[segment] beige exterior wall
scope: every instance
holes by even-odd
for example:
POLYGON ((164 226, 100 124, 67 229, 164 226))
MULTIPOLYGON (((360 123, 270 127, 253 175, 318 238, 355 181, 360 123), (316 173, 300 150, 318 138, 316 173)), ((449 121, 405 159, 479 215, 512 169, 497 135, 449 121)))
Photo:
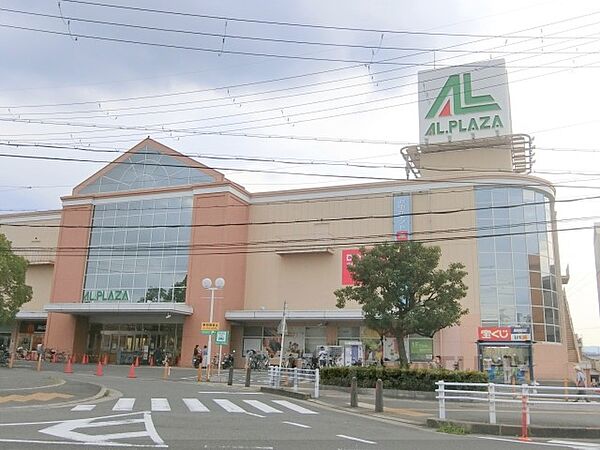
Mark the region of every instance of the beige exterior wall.
MULTIPOLYGON (((250 209, 250 224, 248 234, 249 242, 268 242, 275 252, 252 252, 250 245, 247 263, 245 309, 281 310, 285 300, 291 310, 336 310, 334 290, 341 287, 342 261, 342 248, 339 244, 348 243, 346 248, 359 248, 352 242, 365 241, 364 236, 375 236, 367 241, 390 240, 392 235, 392 194, 383 196, 332 198, 313 201, 281 202, 253 205, 250 209), (385 215, 385 218, 358 220, 327 220, 327 218, 356 217, 385 215), (262 222, 291 222, 278 224, 256 225, 262 222), (294 221, 319 221, 294 223, 294 221)), ((359 308, 355 303, 347 308, 359 308)))
POLYGON ((49 302, 56 248, 58 241, 60 218, 60 211, 46 211, 39 213, 28 213, 7 215, 0 217, 0 232, 6 236, 17 254, 26 258, 30 262, 26 275, 26 283, 32 287, 33 293, 32 300, 22 306, 21 311, 36 312, 43 312, 43 305, 49 302))

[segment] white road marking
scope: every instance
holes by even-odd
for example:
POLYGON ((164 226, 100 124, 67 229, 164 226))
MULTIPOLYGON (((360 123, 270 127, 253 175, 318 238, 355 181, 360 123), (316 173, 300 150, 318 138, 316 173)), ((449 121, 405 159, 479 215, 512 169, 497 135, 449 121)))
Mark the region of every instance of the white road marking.
POLYGON ((237 405, 228 400, 224 399, 214 399, 212 400, 228 412, 241 413, 246 413, 246 411, 237 405))
POLYGON ((282 411, 276 409, 262 402, 255 400, 242 400, 246 403, 266 413, 282 413, 282 411))
POLYGON ((111 409, 114 411, 132 411, 136 398, 120 398, 115 404, 113 408, 111 409))
POLYGON ((297 412, 301 414, 318 414, 317 412, 313 411, 310 410, 285 400, 273 400, 273 402, 290 409, 297 412))
POLYGON ((261 392, 247 392, 227 391, 198 391, 199 394, 219 394, 224 395, 222 394, 241 395, 263 395, 263 393, 261 392))
POLYGON ((377 444, 376 442, 358 438, 350 436, 338 434, 339 435, 335 435, 338 437, 355 441, 363 443, 370 444, 374 445, 377 444))
POLYGON ((171 411, 171 408, 169 403, 167 399, 165 398, 151 398, 151 410, 157 412, 171 411))
POLYGON ((574 446, 577 448, 585 448, 600 449, 600 445, 595 443, 583 442, 572 441, 554 440, 550 440, 549 443, 567 445, 574 446))
MULTIPOLYGON (((564 448, 565 446, 563 444, 559 444, 546 442, 522 441, 517 440, 519 439, 512 439, 495 437, 487 436, 473 436, 480 439, 491 440, 505 442, 515 443, 527 445, 538 445, 554 447, 560 447, 564 448)), ((580 448, 582 447, 577 447, 580 448)))
POLYGON ((91 411, 97 406, 94 404, 80 404, 82 405, 78 405, 71 409, 71 411, 91 411))
POLYGON ((261 446, 241 446, 233 445, 235 446, 224 445, 218 446, 210 445, 210 446, 205 444, 203 448, 208 449, 227 449, 244 450, 248 449, 249 450, 272 450, 275 448, 270 446, 269 447, 261 446))
POLYGON ((191 412, 209 412, 209 409, 201 402, 197 399, 193 398, 184 398, 183 401, 190 411, 191 412))
POLYGON ((39 430, 39 432, 68 440, 63 442, 55 441, 51 443, 96 445, 109 446, 144 447, 167 447, 156 431, 149 411, 140 412, 82 419, 66 420, 46 428, 39 430), (103 434, 87 434, 82 431, 86 428, 96 428, 127 425, 141 423, 144 425, 144 431, 138 431, 122 432, 103 434), (146 437, 151 439, 155 445, 141 444, 132 444, 124 442, 115 442, 122 439, 140 438, 141 437, 146 437), (131 417, 143 415, 143 418, 137 418, 131 417))
POLYGON ((293 422, 283 421, 282 423, 303 428, 313 428, 310 426, 293 422))

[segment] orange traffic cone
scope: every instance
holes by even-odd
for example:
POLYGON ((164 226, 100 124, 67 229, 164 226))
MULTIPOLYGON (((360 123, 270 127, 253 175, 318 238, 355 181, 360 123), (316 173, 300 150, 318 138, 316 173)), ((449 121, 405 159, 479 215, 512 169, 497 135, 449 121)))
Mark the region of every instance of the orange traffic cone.
POLYGON ((103 369, 102 364, 99 360, 98 362, 97 367, 95 375, 98 376, 103 376, 103 369))
POLYGON ((128 373, 128 378, 136 378, 135 369, 135 364, 132 363, 130 367, 129 374, 128 373))
POLYGON ((64 373, 71 374, 73 373, 72 362, 70 357, 69 357, 66 364, 64 369, 64 373))
POLYGON ((135 361, 134 360, 135 367, 139 367, 139 356, 136 356, 135 361))

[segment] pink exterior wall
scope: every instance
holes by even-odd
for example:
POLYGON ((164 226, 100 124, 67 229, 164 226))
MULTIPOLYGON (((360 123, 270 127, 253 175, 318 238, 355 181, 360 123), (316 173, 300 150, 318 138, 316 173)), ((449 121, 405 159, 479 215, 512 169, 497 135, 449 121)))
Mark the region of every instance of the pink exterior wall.
MULTIPOLYGON (((194 197, 193 225, 200 225, 193 228, 190 252, 186 303, 194 308, 194 315, 186 317, 183 330, 181 365, 190 366, 194 346, 198 343, 201 347, 208 344, 208 336, 200 334, 201 322, 209 322, 210 300, 210 292, 202 287, 202 279, 209 277, 213 281, 220 276, 226 280, 224 289, 215 291, 214 314, 214 321, 219 322, 221 331, 229 328, 225 318, 225 311, 244 309, 246 262, 246 243, 248 236, 247 225, 237 225, 212 227, 202 225, 248 223, 248 205, 228 193, 206 195, 198 195, 194 197), (240 247, 219 246, 220 243, 241 243, 240 247)), ((218 348, 213 341, 213 355, 218 353, 218 348)), ((229 352, 229 346, 223 346, 223 353, 229 352)))
MULTIPOLYGON (((81 301, 90 231, 93 209, 91 205, 64 206, 62 213, 61 226, 59 235, 54 275, 50 299, 50 303, 77 303, 81 301)), ((48 316, 44 346, 71 353, 83 351, 86 343, 81 330, 83 320, 67 314, 51 313, 48 316)))

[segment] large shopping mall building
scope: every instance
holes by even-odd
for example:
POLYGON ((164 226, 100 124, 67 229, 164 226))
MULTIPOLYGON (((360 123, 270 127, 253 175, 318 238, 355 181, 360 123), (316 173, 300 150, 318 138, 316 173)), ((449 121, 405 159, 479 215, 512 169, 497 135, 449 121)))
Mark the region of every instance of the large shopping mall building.
MULTIPOLYGON (((282 347, 278 329, 285 302, 288 328, 282 348, 305 356, 321 346, 343 346, 350 342, 362 342, 365 360, 376 359, 379 351, 389 361, 397 359, 397 347, 390 337, 381 344, 378 335, 364 326, 362 311, 357 304, 338 309, 333 291, 353 281, 345 267, 359 247, 386 241, 411 239, 442 247, 441 267, 457 261, 466 266, 468 292, 462 303, 469 311, 459 325, 439 331, 433 338, 410 336, 405 345, 411 362, 424 362, 439 354, 445 367, 494 371, 509 357, 513 365, 538 379, 563 379, 578 357, 561 274, 555 219, 555 190, 549 182, 531 175, 531 140, 525 135, 497 132, 487 136, 443 141, 429 140, 401 150, 407 165, 406 180, 260 193, 251 193, 212 169, 149 138, 144 140, 73 189, 72 194, 62 198, 62 210, 0 215, 0 229, 12 242, 16 252, 30 260, 26 281, 33 287, 34 298, 19 310, 16 325, 0 332, 15 347, 35 348, 36 343, 73 354, 107 354, 111 363, 127 362, 130 355, 140 355, 146 363, 158 347, 185 366, 189 366, 194 345, 208 342, 201 330, 209 320, 210 298, 214 294, 214 320, 220 330, 230 331, 230 340, 222 349, 244 355, 249 349, 276 352, 282 347), (225 287, 211 291, 202 286, 202 279, 224 277, 225 287)), ((440 122, 448 113, 448 103, 437 105, 441 112, 428 136, 445 131, 440 122)))

